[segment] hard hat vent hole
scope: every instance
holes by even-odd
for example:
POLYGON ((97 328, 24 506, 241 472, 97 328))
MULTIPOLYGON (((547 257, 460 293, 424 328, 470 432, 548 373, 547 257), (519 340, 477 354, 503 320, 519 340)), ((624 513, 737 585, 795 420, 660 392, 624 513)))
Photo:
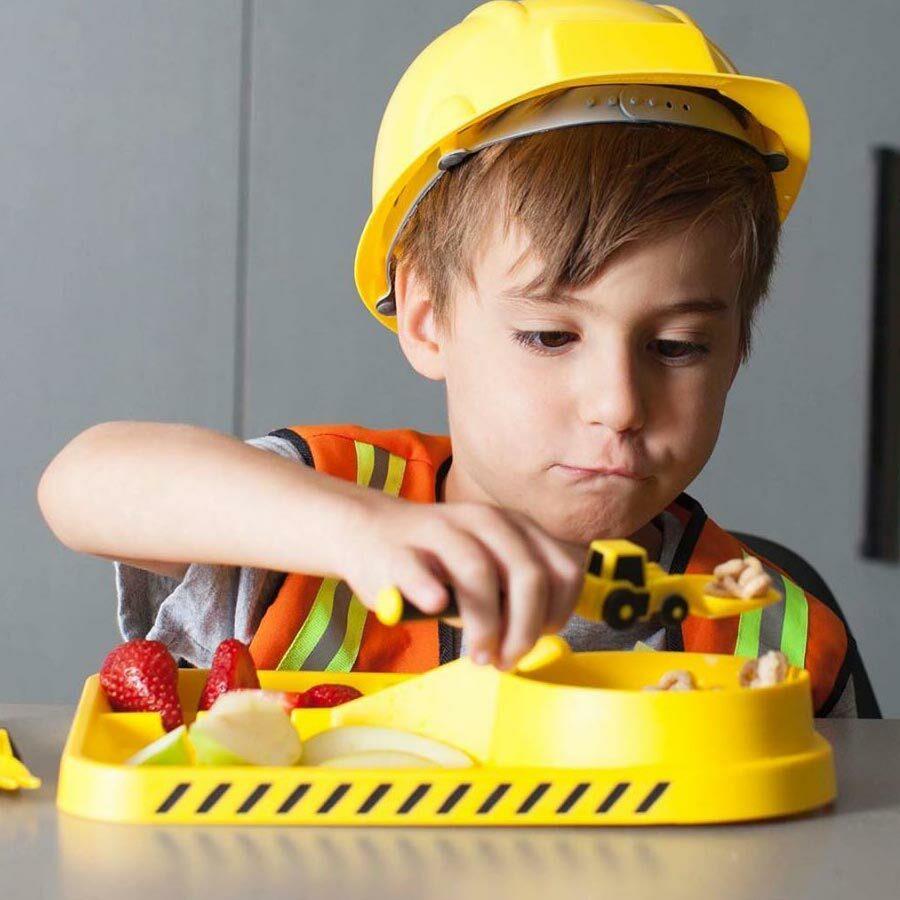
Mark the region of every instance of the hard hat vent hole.
POLYGON ((674 108, 673 107, 673 103, 670 101, 666 101, 666 107, 670 109, 674 108))
POLYGON ((683 108, 685 111, 689 111, 690 109, 690 105, 688 104, 683 104, 683 108))

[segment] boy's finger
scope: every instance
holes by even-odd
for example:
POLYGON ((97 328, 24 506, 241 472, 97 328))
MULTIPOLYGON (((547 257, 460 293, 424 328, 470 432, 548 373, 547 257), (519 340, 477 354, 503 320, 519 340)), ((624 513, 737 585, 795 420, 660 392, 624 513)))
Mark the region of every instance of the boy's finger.
POLYGON ((443 580, 436 570, 436 566, 425 559, 421 550, 410 549, 398 564, 394 583, 407 600, 425 613, 432 614, 438 613, 446 607, 449 601, 449 593, 443 580))
POLYGON ((503 668, 511 668, 519 658, 527 652, 541 634, 546 616, 551 580, 544 560, 525 531, 509 516, 494 515, 485 519, 477 535, 493 554, 503 579, 506 597, 504 622, 499 663, 503 668))
POLYGON ((534 552, 542 558, 551 580, 545 619, 542 625, 542 633, 559 631, 564 626, 572 614, 583 584, 584 572, 585 552, 574 545, 564 545, 549 535, 528 518, 523 516, 519 523, 533 544, 534 552))
POLYGON ((475 536, 452 527, 442 530, 440 542, 441 550, 440 559, 454 588, 462 626, 466 633, 471 656, 476 663, 496 662, 500 624, 500 579, 496 564, 488 550, 475 536))

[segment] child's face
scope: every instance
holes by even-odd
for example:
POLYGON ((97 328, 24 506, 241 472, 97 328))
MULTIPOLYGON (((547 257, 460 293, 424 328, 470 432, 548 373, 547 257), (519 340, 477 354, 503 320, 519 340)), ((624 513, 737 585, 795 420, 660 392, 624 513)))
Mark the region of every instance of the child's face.
MULTIPOLYGON (((485 243, 475 265, 476 289, 461 285, 452 303, 452 327, 445 332, 422 316, 427 340, 420 345, 413 316, 400 320, 401 341, 413 365, 426 376, 445 379, 454 458, 447 489, 448 498, 498 503, 525 512, 560 539, 586 543, 594 538, 632 535, 669 504, 699 474, 715 446, 727 395, 739 362, 738 267, 728 259, 732 247, 724 230, 710 227, 684 242, 685 228, 651 243, 624 247, 591 286, 571 292, 576 302, 530 302, 504 296, 539 275, 539 263, 530 257, 510 271, 528 244, 516 228, 504 239, 497 230, 485 243), (623 469, 635 476, 584 472, 597 468, 623 469), (677 308, 689 301, 702 301, 699 308, 677 308)), ((403 281, 406 307, 416 292, 411 280, 403 281)))

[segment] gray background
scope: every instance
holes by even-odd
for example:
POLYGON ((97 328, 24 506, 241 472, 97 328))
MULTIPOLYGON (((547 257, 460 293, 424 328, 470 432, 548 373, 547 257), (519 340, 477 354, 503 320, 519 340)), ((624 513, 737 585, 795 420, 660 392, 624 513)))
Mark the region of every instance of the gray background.
MULTIPOLYGON (((0 700, 68 702, 116 639, 112 567, 59 547, 41 521, 33 495, 43 466, 66 441, 90 424, 119 417, 185 421, 252 436, 289 423, 340 421, 444 431, 442 390, 411 372, 394 340, 358 304, 352 279, 354 247, 369 208, 371 157, 381 112, 396 80, 422 46, 473 8, 470 0, 251 0, 211 3, 6 0, 0 8, 0 180, 2 443, 0 490, 0 700)), ((873 145, 900 145, 895 55, 900 36, 895 0, 872 0, 851 6, 832 0, 684 0, 683 5, 744 71, 787 80, 799 89, 809 106, 814 130, 814 159, 806 186, 786 227, 781 264, 753 359, 736 382, 718 451, 691 490, 724 525, 765 534, 796 548, 821 570, 847 612, 886 714, 900 715, 900 669, 895 645, 900 619, 900 568, 859 558, 864 480, 874 188, 873 145)))

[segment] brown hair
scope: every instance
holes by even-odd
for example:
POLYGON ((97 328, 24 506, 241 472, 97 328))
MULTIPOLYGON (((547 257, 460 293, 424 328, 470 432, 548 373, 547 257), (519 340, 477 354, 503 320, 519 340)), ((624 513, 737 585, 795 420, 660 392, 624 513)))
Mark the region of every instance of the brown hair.
POLYGON ((741 355, 745 361, 749 357, 754 314, 767 293, 777 254, 780 227, 773 179, 759 153, 732 138, 690 127, 653 124, 604 124, 562 128, 488 146, 443 176, 422 200, 402 230, 391 259, 391 275, 398 260, 407 258, 430 292, 438 322, 446 326, 453 287, 461 275, 474 287, 473 261, 479 245, 498 216, 505 232, 513 221, 522 226, 544 268, 526 291, 544 299, 561 289, 575 289, 591 284, 612 255, 625 245, 658 236, 677 224, 697 227, 717 219, 736 236, 732 258, 740 268, 741 355))

